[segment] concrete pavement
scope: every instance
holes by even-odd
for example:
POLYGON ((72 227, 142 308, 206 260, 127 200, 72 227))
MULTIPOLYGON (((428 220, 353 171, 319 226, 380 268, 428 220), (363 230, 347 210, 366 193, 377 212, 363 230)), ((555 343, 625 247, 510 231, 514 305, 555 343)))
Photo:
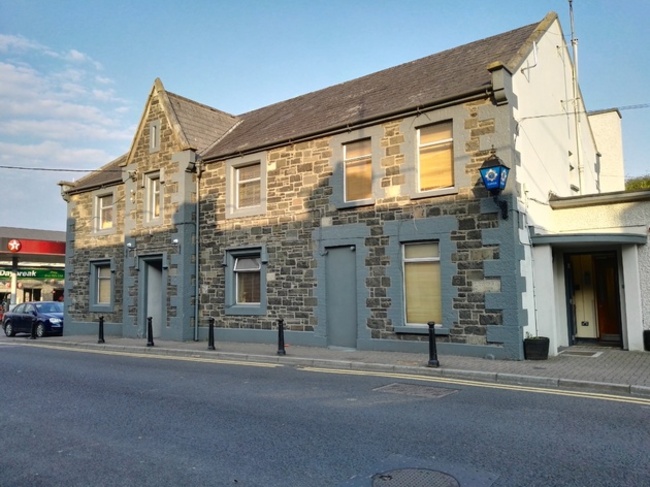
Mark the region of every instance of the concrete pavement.
POLYGON ((650 352, 631 352, 618 349, 593 346, 580 346, 567 348, 557 356, 541 361, 509 361, 447 355, 438 355, 440 366, 436 368, 428 367, 428 355, 424 354, 337 349, 285 345, 286 355, 278 355, 278 345, 253 343, 216 342, 214 351, 208 350, 208 341, 174 342, 155 339, 153 347, 147 347, 147 340, 105 336, 105 344, 98 344, 97 336, 85 335, 50 337, 34 340, 24 339, 34 344, 72 347, 85 349, 174 355, 276 363, 299 366, 310 366, 419 375, 493 383, 536 387, 580 390, 599 393, 650 397, 650 352))

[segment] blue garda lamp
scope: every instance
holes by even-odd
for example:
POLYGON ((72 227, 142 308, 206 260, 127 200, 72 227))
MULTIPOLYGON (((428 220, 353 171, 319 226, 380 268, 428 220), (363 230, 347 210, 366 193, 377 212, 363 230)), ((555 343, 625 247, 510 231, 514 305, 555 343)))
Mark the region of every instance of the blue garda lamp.
POLYGON ((495 204, 500 208, 503 219, 508 219, 508 203, 504 200, 499 200, 498 196, 506 186, 507 181, 510 169, 496 156, 496 152, 493 148, 491 155, 483 164, 480 169, 481 178, 484 185, 488 192, 493 196, 495 204))

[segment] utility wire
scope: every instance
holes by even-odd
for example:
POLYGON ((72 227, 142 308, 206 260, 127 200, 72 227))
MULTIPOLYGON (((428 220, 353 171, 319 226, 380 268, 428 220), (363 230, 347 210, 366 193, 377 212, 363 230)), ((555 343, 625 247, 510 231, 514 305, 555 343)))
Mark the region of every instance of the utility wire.
POLYGON ((110 169, 81 169, 59 168, 52 168, 30 167, 0 165, 0 169, 10 169, 21 170, 36 171, 59 172, 76 172, 91 173, 95 172, 108 173, 122 173, 122 170, 110 169))

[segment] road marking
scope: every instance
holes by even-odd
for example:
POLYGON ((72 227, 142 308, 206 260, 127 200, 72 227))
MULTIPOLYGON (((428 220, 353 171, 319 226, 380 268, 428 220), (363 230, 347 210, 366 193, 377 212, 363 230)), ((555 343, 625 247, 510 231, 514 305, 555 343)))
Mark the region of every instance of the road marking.
POLYGON ((608 401, 636 404, 644 406, 650 406, 650 398, 622 396, 609 394, 566 390, 494 383, 448 378, 396 373, 353 370, 320 368, 316 367, 298 367, 299 370, 309 372, 330 374, 364 376, 391 378, 407 380, 411 380, 477 387, 556 395, 592 399, 598 399, 608 401))
POLYGON ((271 368, 283 367, 282 364, 262 362, 225 359, 212 358, 208 358, 197 356, 185 356, 163 355, 151 353, 105 350, 94 350, 90 349, 69 347, 53 345, 37 344, 22 344, 26 346, 44 348, 56 350, 62 350, 75 352, 123 356, 142 358, 149 358, 156 359, 195 362, 221 364, 243 365, 256 367, 271 368))

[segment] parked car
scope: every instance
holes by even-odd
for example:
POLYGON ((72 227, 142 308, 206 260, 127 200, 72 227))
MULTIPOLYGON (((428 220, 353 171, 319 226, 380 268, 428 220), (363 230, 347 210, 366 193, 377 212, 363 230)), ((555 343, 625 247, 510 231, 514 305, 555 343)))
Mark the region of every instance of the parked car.
POLYGON ((41 337, 48 335, 62 335, 63 331, 63 303, 55 301, 41 301, 39 302, 30 302, 22 303, 16 306, 10 311, 5 312, 2 322, 2 326, 6 335, 9 337, 13 336, 17 333, 31 333, 33 323, 35 325, 36 336, 41 337))

